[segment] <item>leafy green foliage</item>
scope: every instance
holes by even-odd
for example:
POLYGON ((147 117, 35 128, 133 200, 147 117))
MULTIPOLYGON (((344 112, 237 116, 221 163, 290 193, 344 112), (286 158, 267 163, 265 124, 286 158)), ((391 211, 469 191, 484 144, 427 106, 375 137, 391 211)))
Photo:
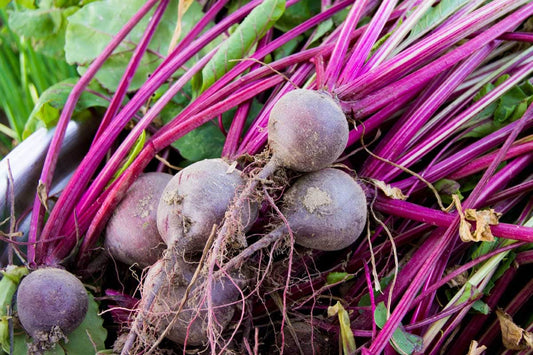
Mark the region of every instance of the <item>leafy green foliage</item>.
POLYGON ((2 276, 0 280, 0 354, 2 351, 8 353, 10 349, 9 330, 9 315, 7 311, 11 306, 13 297, 16 292, 19 283, 23 276, 27 275, 29 271, 25 266, 12 266, 7 266, 6 270, 1 270, 2 276))
POLYGON ((57 59, 63 59, 65 42, 65 34, 67 26, 67 17, 75 13, 79 8, 76 6, 72 6, 61 8, 55 7, 52 1, 41 1, 38 8, 33 9, 29 8, 22 11, 12 11, 9 15, 9 25, 19 36, 23 36, 31 39, 32 47, 37 51, 57 59))
POLYGON ((484 302, 480 300, 476 300, 472 305, 472 309, 482 314, 487 315, 490 313, 490 308, 487 303, 484 302))
MULTIPOLYGON (((42 126, 49 128, 54 127, 60 115, 60 111, 64 106, 69 95, 77 79, 73 78, 63 81, 50 87, 41 95, 29 117, 25 127, 23 136, 25 138, 42 126)), ((74 114, 78 114, 87 109, 93 107, 107 107, 108 101, 90 92, 85 91, 81 96, 77 104, 74 114)), ((96 92, 103 93, 102 89, 94 82, 88 89, 96 92)))
POLYGON ((250 13, 227 39, 223 42, 217 52, 206 65, 201 73, 201 80, 197 77, 196 79, 197 85, 193 88, 196 95, 204 91, 214 83, 214 82, 237 64, 234 60, 242 58, 247 54, 255 43, 266 34, 266 33, 282 15, 285 9, 285 0, 266 0, 250 12, 250 13))
POLYGON ((313 0, 304 0, 298 2, 292 6, 286 9, 282 16, 276 21, 275 28, 281 30, 282 32, 286 32, 307 20, 320 12, 320 2, 313 0))
POLYGON ((327 284, 333 284, 348 280, 353 279, 354 276, 345 272, 330 272, 327 276, 326 280, 327 284))
MULTIPOLYGON (((391 345, 401 354, 411 354, 418 351, 421 351, 423 346, 423 342, 422 338, 416 335, 409 333, 400 325, 394 332, 392 337, 390 341, 391 345)), ((384 302, 380 302, 376 307, 374 315, 376 325, 381 329, 385 325, 387 318, 387 309, 384 302)))
POLYGON ((0 131, 4 134, 0 136, 0 140, 8 150, 11 145, 11 140, 21 141, 24 127, 32 109, 40 94, 50 86, 59 81, 76 75, 75 69, 67 64, 64 60, 46 56, 34 50, 34 43, 31 38, 21 38, 6 25, 9 21, 6 10, 0 10, 0 70, 1 74, 0 87, 0 109, 7 119, 10 127, 0 125, 0 131), (4 135, 8 136, 7 141, 4 135))
MULTIPOLYGON (((123 1, 119 0, 107 0, 90 3, 69 18, 67 28, 65 49, 67 62, 78 65, 80 73, 85 72, 88 66, 106 46, 112 38, 146 1, 140 0, 123 1)), ((175 29, 178 0, 172 0, 166 10, 149 46, 149 50, 142 59, 138 71, 132 81, 129 90, 133 91, 139 88, 161 61, 162 56, 166 55, 175 29)), ((111 91, 115 91, 135 48, 142 37, 143 31, 147 24, 149 16, 146 16, 133 30, 126 39, 97 73, 96 78, 105 88, 111 91)), ((182 18, 182 36, 187 33, 203 16, 201 5, 194 1, 182 18)))
MULTIPOLYGON (((486 122, 474 128, 471 132, 467 133, 464 137, 470 137, 474 138, 483 137, 493 132, 507 124, 521 118, 529 106, 533 101, 533 85, 527 80, 521 84, 514 86, 501 96, 494 102, 488 106, 473 119, 474 122, 479 122, 488 118, 492 117, 492 120, 486 122)), ((509 75, 502 75, 494 84, 490 83, 486 84, 473 98, 474 102, 478 101, 499 85, 509 78, 509 75)))
MULTIPOLYGON (((79 327, 68 335, 68 342, 61 341, 51 350, 45 352, 44 355, 61 355, 65 354, 88 355, 94 355, 97 351, 105 349, 105 340, 107 336, 107 331, 103 326, 103 320, 99 315, 98 305, 93 296, 89 293, 89 305, 86 317, 79 327)), ((27 343, 31 343, 31 338, 23 332, 18 331, 14 339, 14 355, 23 355, 27 354, 27 343)))
POLYGON ((416 38, 432 29, 442 22, 447 18, 454 13, 468 2, 467 0, 442 0, 428 10, 416 24, 411 31, 408 40, 412 38, 416 38))

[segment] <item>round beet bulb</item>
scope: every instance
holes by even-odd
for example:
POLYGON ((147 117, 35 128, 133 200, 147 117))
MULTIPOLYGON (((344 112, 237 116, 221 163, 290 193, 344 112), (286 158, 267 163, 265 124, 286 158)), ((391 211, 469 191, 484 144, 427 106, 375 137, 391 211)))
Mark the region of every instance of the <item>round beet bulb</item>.
POLYGON ((52 338, 51 334, 56 334, 68 335, 80 325, 85 317, 88 307, 88 295, 81 281, 69 272, 62 269, 49 267, 33 271, 27 276, 23 278, 18 288, 16 305, 19 319, 24 329, 36 342, 47 342, 52 338))
POLYGON ((157 172, 150 172, 142 175, 131 185, 123 199, 117 207, 106 227, 105 236, 105 247, 115 259, 129 265, 137 264, 141 268, 151 265, 160 258, 166 246, 157 229, 156 217, 159 201, 165 187, 173 176, 169 174, 157 172))
POLYGON ((367 217, 367 204, 364 192, 358 183, 349 174, 337 169, 328 168, 307 174, 299 178, 284 194, 282 212, 285 216, 294 234, 296 244, 315 249, 329 251, 342 249, 354 243, 363 231, 367 217))
MULTIPOLYGON (((187 167, 174 176, 165 188, 158 207, 157 218, 157 226, 161 235, 169 246, 176 242, 179 250, 185 253, 201 252, 215 224, 220 225, 225 215, 227 210, 235 196, 238 188, 244 185, 244 181, 239 170, 233 168, 222 159, 207 159, 195 163, 187 167)), ((244 231, 255 220, 257 213, 257 205, 251 202, 247 207, 241 211, 241 220, 244 231)))
POLYGON ((346 118, 340 107, 328 93, 311 90, 299 89, 285 94, 274 106, 270 114, 268 125, 268 139, 272 152, 273 159, 277 160, 279 165, 298 171, 305 172, 317 171, 332 164, 341 154, 347 145, 349 129, 346 118))

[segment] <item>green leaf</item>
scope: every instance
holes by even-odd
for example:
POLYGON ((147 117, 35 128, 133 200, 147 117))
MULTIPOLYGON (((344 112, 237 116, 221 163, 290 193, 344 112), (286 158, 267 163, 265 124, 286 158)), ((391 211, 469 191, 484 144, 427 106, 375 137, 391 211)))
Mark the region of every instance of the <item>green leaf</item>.
MULTIPOLYGON (((68 63, 80 65, 79 71, 84 72, 88 66, 106 46, 114 36, 145 2, 144 0, 105 0, 90 3, 68 18, 68 23, 66 33, 65 53, 68 63)), ((136 90, 162 61, 161 56, 166 55, 176 26, 178 4, 179 0, 171 0, 151 41, 149 47, 150 53, 146 53, 130 86, 129 91, 136 90)), ((115 91, 135 48, 142 37, 150 16, 144 17, 119 46, 98 72, 95 78, 108 90, 115 91)), ((182 38, 203 17, 202 6, 197 2, 193 2, 182 18, 182 38)))
MULTIPOLYGON (((409 333, 400 325, 394 332, 390 342, 397 352, 401 354, 411 354, 415 352, 421 351, 423 347, 423 339, 419 336, 409 333)), ((382 329, 386 322, 387 318, 387 309, 383 301, 376 305, 376 308, 374 314, 374 319, 377 326, 382 329)))
MULTIPOLYGON (((371 304, 370 298, 370 294, 366 293, 368 294, 363 295, 358 303, 358 306, 361 307, 370 306, 371 304)), ((382 290, 392 281, 393 277, 394 276, 385 276, 387 277, 383 277, 379 280, 380 286, 382 290)), ((378 292, 374 289, 373 292, 375 296, 378 292)))
POLYGON ((318 25, 315 32, 314 33, 312 38, 309 43, 312 44, 317 41, 334 28, 334 24, 333 19, 329 18, 318 25))
POLYGON ((196 95, 204 91, 214 83, 219 78, 236 65, 235 60, 243 58, 257 41, 264 36, 266 32, 270 29, 283 13, 285 9, 285 0, 266 0, 255 8, 249 14, 229 37, 221 45, 218 51, 202 70, 202 84, 200 92, 195 92, 196 95))
MULTIPOLYGON (((189 163, 205 159, 220 157, 226 138, 220 129, 218 119, 215 119, 208 122, 185 135, 172 144, 189 163)), ((191 86, 187 86, 183 89, 187 94, 177 96, 171 103, 167 104, 161 113, 161 118, 163 123, 167 123, 173 119, 188 103, 188 92, 191 86)), ((251 106, 244 129, 246 130, 263 107, 255 99, 251 106)), ((226 130, 228 129, 235 113, 235 108, 226 112, 222 116, 222 123, 226 130)))
POLYGON ((345 272, 330 272, 327 276, 327 284, 333 284, 348 280, 353 279, 354 276, 345 272))
POLYGON ((10 265, 4 270, 0 270, 2 277, 0 280, 0 349, 8 353, 10 349, 9 330, 9 320, 7 311, 11 306, 13 297, 16 292, 19 283, 23 276, 27 275, 29 271, 26 267, 10 265))
POLYGON ((490 307, 484 302, 480 300, 476 300, 472 305, 472 309, 482 314, 487 315, 490 313, 490 307))
POLYGON ((224 143, 225 137, 218 126, 218 122, 214 121, 210 121, 190 132, 175 142, 172 146, 176 147, 184 158, 193 162, 205 159, 220 157, 224 143))
POLYGON ((320 2, 315 0, 303 0, 299 1, 290 7, 286 9, 281 17, 276 21, 275 28, 283 32, 287 32, 293 28, 307 20, 320 12, 320 2))
POLYGON ((422 34, 427 32, 435 27, 463 6, 469 1, 467 0, 442 0, 436 5, 430 8, 420 19, 412 29, 408 39, 415 38, 422 34))
MULTIPOLYGON (((91 294, 89 292, 89 307, 85 318, 78 328, 68 335, 68 342, 59 342, 54 349, 45 352, 44 355, 58 355, 65 354, 88 355, 94 355, 97 351, 105 349, 105 340, 107 336, 107 331, 103 326, 103 320, 99 315, 98 305, 91 294)), ((19 331, 14 340, 14 355, 23 355, 27 354, 27 343, 31 343, 31 337, 19 331)))
POLYGON ((65 42, 65 36, 67 25, 67 17, 78 11, 78 7, 73 6, 66 8, 61 8, 39 9, 10 12, 8 23, 11 29, 20 36, 31 39, 33 49, 46 55, 59 59, 63 59, 65 42))
MULTIPOLYGON (((43 126, 49 128, 55 126, 60 115, 60 111, 64 106, 69 95, 73 87, 77 80, 76 78, 71 78, 54 85, 43 92, 30 115, 24 129, 23 137, 26 138, 37 129, 43 126)), ((75 110, 74 114, 79 113, 91 107, 108 107, 108 101, 90 92, 84 92, 80 97, 75 110)), ((89 86, 90 90, 102 93, 104 92, 94 83, 89 86)))

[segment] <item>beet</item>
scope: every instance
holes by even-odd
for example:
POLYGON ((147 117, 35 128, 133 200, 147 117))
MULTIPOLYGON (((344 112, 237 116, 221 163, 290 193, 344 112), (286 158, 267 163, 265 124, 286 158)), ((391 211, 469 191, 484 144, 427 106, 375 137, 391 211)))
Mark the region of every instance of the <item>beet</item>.
POLYGON ((152 264, 160 258, 166 246, 157 229, 156 217, 159 201, 165 187, 172 177, 169 173, 150 172, 142 175, 133 183, 118 206, 107 225, 105 233, 105 246, 112 256, 123 263, 130 265, 136 264, 143 268, 152 264))
MULTIPOLYGON (((155 326, 159 335, 168 325, 179 307, 183 296, 192 277, 195 265, 187 264, 180 264, 187 269, 168 275, 163 268, 163 261, 157 261, 150 269, 143 283, 143 299, 153 291, 153 286, 157 284, 161 277, 166 281, 159 290, 159 295, 153 303, 145 320, 149 320, 151 324, 155 326)), ((199 277, 191 288, 188 299, 174 324, 166 337, 172 341, 184 345, 186 339, 187 345, 194 346, 204 345, 208 342, 207 307, 207 302, 200 293, 195 292, 199 286, 205 281, 205 277, 199 277)), ((217 327, 216 331, 223 331, 227 326, 233 317, 235 307, 233 303, 237 301, 240 295, 239 289, 227 278, 225 277, 213 283, 213 297, 214 315, 216 319, 217 327)), ((140 309, 144 306, 141 302, 140 309)))
MULTIPOLYGON (((220 225, 228 208, 235 196, 238 188, 245 184, 239 170, 233 168, 222 159, 207 159, 190 165, 175 175, 165 188, 158 207, 157 218, 157 226, 163 238, 169 246, 176 242, 178 249, 185 253, 190 253, 202 251, 214 225, 220 225)), ((253 203, 249 203, 247 207, 241 211, 241 223, 244 231, 255 220, 257 213, 257 206, 253 203)))
POLYGON ((328 168, 307 174, 299 178, 284 194, 282 212, 285 216, 294 234, 296 244, 315 249, 329 251, 342 249, 354 243, 363 231, 367 217, 367 204, 364 192, 358 183, 349 174, 337 169, 328 168))
POLYGON ((279 165, 298 171, 305 172, 316 171, 328 166, 338 159, 345 148, 347 143, 349 130, 346 118, 340 107, 328 93, 303 89, 299 89, 290 92, 283 96, 272 108, 268 124, 268 141, 272 151, 272 159, 277 160, 279 165))
POLYGON ((33 271, 22 279, 17 291, 17 299, 16 303, 19 321, 28 334, 37 342, 48 342, 54 339, 60 340, 78 327, 85 317, 88 307, 88 295, 81 281, 69 272, 58 268, 49 267, 33 271))

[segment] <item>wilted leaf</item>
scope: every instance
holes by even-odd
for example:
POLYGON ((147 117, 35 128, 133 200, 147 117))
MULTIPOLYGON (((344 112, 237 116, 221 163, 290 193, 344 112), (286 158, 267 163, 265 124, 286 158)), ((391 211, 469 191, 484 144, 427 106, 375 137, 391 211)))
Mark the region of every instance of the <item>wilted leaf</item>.
POLYGON ((397 187, 393 187, 383 181, 378 180, 374 179, 371 179, 375 186, 379 188, 386 196, 395 199, 402 200, 406 200, 408 196, 404 195, 402 191, 398 188, 397 187))
POLYGON ((356 346, 355 341, 352 330, 351 330, 349 314, 348 313, 341 304, 338 300, 337 303, 333 306, 328 307, 328 316, 331 317, 335 315, 339 315, 338 316, 340 327, 340 337, 343 350, 344 354, 354 354, 356 350, 356 346))
POLYGON ((476 222, 476 229, 473 235, 474 241, 486 241, 490 242, 494 240, 494 237, 490 229, 490 225, 497 225, 500 217, 502 213, 498 213, 493 209, 482 210, 480 211, 473 209, 465 209, 465 219, 476 222))
POLYGON ((477 341, 473 340, 470 345, 467 355, 481 355, 487 348, 487 347, 483 345, 481 346, 480 347, 477 341))
POLYGON ((467 209, 463 212, 461 204, 458 195, 452 195, 453 199, 460 218, 459 234, 462 241, 466 242, 471 241, 478 242, 480 241, 491 242, 495 240, 490 228, 490 225, 496 225, 501 214, 496 212, 492 209, 478 211, 474 209, 467 209), (467 221, 476 221, 476 229, 472 234, 471 229, 471 224, 467 221))
POLYGON ((533 349, 533 333, 525 331, 525 330, 514 323, 511 316, 499 308, 496 312, 500 325, 502 333, 502 341, 504 345, 507 349, 514 350, 529 350, 533 349))
MULTIPOLYGON (((448 282, 447 283, 448 286, 452 287, 456 287, 463 286, 468 280, 468 271, 464 271, 456 276, 448 282)), ((446 269, 446 274, 450 274, 461 266, 457 265, 453 267, 451 267, 446 269)))

